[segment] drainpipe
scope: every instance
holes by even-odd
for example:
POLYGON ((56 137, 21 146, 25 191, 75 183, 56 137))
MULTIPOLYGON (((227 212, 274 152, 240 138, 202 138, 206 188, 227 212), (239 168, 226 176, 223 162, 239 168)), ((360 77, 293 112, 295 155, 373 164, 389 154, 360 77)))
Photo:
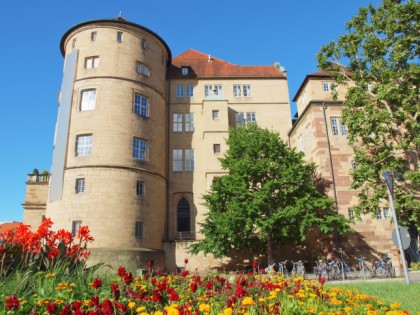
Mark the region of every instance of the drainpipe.
MULTIPOLYGON (((332 156, 331 147, 329 136, 327 119, 326 114, 327 105, 323 102, 322 101, 323 107, 323 113, 325 126, 325 130, 326 134, 328 151, 329 155, 330 167, 331 177, 333 184, 334 201, 335 201, 336 212, 338 213, 338 202, 336 185, 335 180, 333 162, 332 156)), ((341 249, 341 240, 339 234, 337 234, 338 244, 341 249)))
POLYGON ((165 233, 164 237, 165 241, 169 241, 169 167, 170 145, 169 141, 170 137, 170 107, 171 85, 171 81, 169 78, 168 83, 168 87, 167 106, 167 110, 166 125, 167 129, 166 138, 166 165, 165 169, 166 197, 166 212, 165 229, 165 233))

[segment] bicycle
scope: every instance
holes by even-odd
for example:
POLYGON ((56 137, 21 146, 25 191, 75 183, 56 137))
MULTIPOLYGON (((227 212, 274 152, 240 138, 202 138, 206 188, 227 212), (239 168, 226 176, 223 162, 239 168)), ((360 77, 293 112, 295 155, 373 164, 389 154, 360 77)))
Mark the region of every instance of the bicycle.
POLYGON ((364 279, 368 278, 372 278, 373 277, 373 273, 372 269, 366 266, 365 262, 364 257, 359 257, 358 260, 358 266, 360 274, 360 277, 364 279))
POLYGON ((327 265, 323 259, 319 259, 319 261, 315 262, 314 270, 314 274, 318 276, 318 278, 328 279, 327 265))
POLYGON ((303 278, 304 280, 306 277, 306 272, 303 261, 301 260, 292 262, 293 263, 292 274, 293 275, 299 276, 303 278))
POLYGON ((283 275, 285 276, 283 277, 288 277, 289 275, 288 270, 286 265, 288 261, 289 260, 286 260, 282 262, 279 262, 279 273, 283 275))
POLYGON ((277 263, 274 263, 270 265, 266 268, 264 269, 265 273, 277 273, 281 275, 288 276, 288 271, 286 266, 287 260, 285 260, 285 261, 277 263))
POLYGON ((340 263, 338 260, 332 260, 328 262, 327 269, 328 279, 331 280, 339 280, 342 274, 341 272, 340 263))
POLYGON ((375 260, 373 268, 375 276, 382 278, 395 276, 395 271, 393 267, 392 266, 391 259, 388 255, 384 254, 386 255, 382 255, 382 258, 379 260, 375 260))

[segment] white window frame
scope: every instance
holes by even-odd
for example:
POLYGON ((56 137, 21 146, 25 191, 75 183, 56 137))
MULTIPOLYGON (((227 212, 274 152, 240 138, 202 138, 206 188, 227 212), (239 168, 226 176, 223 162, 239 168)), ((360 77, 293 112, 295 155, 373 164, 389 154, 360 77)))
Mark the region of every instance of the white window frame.
POLYGON ((148 141, 144 139, 135 137, 133 139, 133 155, 132 153, 133 158, 144 161, 147 161, 148 159, 148 141))
POLYGON ((340 136, 338 135, 345 136, 346 136, 348 132, 347 133, 347 128, 345 124, 342 123, 341 118, 337 117, 332 117, 330 118, 331 124, 332 134, 335 136, 340 136))
POLYGON ((181 70, 182 75, 188 75, 189 71, 189 68, 187 67, 182 67, 181 70))
POLYGON ((184 128, 185 132, 194 132, 194 113, 188 113, 184 114, 184 121, 185 123, 184 128))
POLYGON ((90 56, 85 58, 85 69, 89 69, 98 68, 99 66, 99 56, 90 56))
POLYGON ((219 118, 219 110, 212 110, 212 119, 214 120, 218 120, 219 118))
POLYGON ((234 85, 233 86, 233 93, 234 97, 240 97, 242 96, 241 89, 241 85, 237 84, 236 84, 234 85))
POLYGON ((173 149, 173 154, 172 158, 173 164, 173 172, 182 172, 183 170, 183 150, 181 149, 173 149))
POLYGON ((243 85, 243 96, 246 97, 251 97, 251 85, 249 84, 245 84, 247 85, 243 85))
POLYGON ((237 127, 241 127, 245 126, 246 122, 245 121, 245 113, 243 112, 239 112, 235 113, 235 126, 237 127))
POLYGON ((249 123, 256 123, 256 113, 254 112, 247 112, 246 115, 247 119, 246 120, 247 125, 249 123))
POLYGON ((75 190, 76 194, 83 193, 85 190, 85 178, 77 178, 76 181, 75 186, 75 190))
POLYGON ((330 92, 331 90, 332 82, 328 81, 327 83, 327 81, 323 81, 322 84, 322 88, 323 92, 330 92))
POLYGON ((178 98, 180 98, 184 97, 184 86, 177 85, 176 88, 176 97, 178 98))
POLYGON ((92 134, 85 134, 81 135, 77 135, 76 138, 76 156, 87 156, 91 155, 92 151, 92 146, 93 138, 92 134))
POLYGON ((148 117, 149 115, 149 98, 145 96, 138 93, 136 93, 134 94, 133 109, 134 113, 140 116, 144 117, 148 117))
POLYGON ((142 75, 146 77, 150 77, 151 71, 149 66, 145 64, 140 62, 136 62, 136 70, 137 74, 138 74, 142 75))
POLYGON ((389 219, 390 217, 390 212, 388 207, 384 207, 383 210, 383 218, 385 219, 389 219))
POLYGON ((183 130, 183 114, 178 113, 174 113, 173 116, 173 132, 182 132, 183 130))
POLYGON ((190 85, 189 85, 187 86, 186 87, 186 97, 193 97, 194 95, 194 86, 190 85))
POLYGON ((376 219, 378 220, 382 220, 383 219, 382 216, 382 209, 381 208, 377 209, 379 210, 376 215, 376 219))
POLYGON ((348 214, 349 220, 353 220, 351 221, 355 220, 355 214, 353 209, 348 209, 348 214))
POLYGON ((213 144, 213 150, 214 154, 218 154, 221 153, 221 145, 219 144, 213 144))
POLYGON ((97 40, 97 32, 95 31, 93 32, 91 32, 91 41, 94 42, 97 40))
POLYGON ((81 93, 80 105, 79 110, 81 111, 85 111, 94 110, 96 105, 96 89, 89 89, 85 90, 82 90, 81 93))
POLYGON ((205 97, 208 97, 213 95, 213 86, 211 85, 205 85, 205 97))
POLYGON ((147 40, 143 38, 142 40, 141 38, 141 43, 140 45, 143 50, 144 50, 148 49, 149 45, 148 46, 148 42, 147 40))
POLYGON ((186 172, 190 172, 194 171, 194 149, 185 149, 185 170, 186 172))
POLYGON ((222 85, 218 84, 215 84, 213 88, 213 94, 216 95, 220 96, 222 95, 222 91, 223 89, 222 85))

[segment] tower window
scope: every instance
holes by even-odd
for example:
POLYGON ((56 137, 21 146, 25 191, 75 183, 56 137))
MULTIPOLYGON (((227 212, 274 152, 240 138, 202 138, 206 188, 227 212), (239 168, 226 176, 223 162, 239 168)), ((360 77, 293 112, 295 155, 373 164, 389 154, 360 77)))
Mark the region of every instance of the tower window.
POLYGON ((72 234, 73 236, 77 236, 79 228, 82 226, 82 221, 80 220, 74 220, 76 221, 72 221, 72 234))
POLYGON ((92 32, 91 35, 91 40, 92 42, 96 41, 97 37, 97 32, 92 32))
POLYGON ((75 47, 77 39, 75 37, 72 41, 72 48, 76 48, 75 47))
POLYGON ((81 193, 85 191, 85 179, 83 178, 79 178, 77 179, 76 180, 76 185, 75 187, 76 193, 81 193))
POLYGON ((92 136, 91 134, 89 135, 80 135, 76 137, 76 156, 86 156, 91 155, 92 151, 92 136))
POLYGON ((184 198, 182 198, 179 202, 177 208, 177 231, 180 232, 189 232, 191 231, 190 214, 190 205, 188 201, 184 198))
POLYGON ((141 181, 137 181, 136 186, 136 194, 139 196, 144 196, 145 194, 145 182, 141 181))
POLYGON ((122 42, 123 38, 123 32, 117 32, 117 40, 118 42, 122 42))
POLYGON ((148 49, 148 43, 146 39, 142 39, 141 42, 141 48, 144 50, 148 49))
POLYGON ((95 56, 93 57, 89 57, 85 58, 85 69, 98 68, 99 64, 99 56, 95 56))
POLYGON ((145 140, 137 138, 134 138, 133 141, 133 157, 137 159, 143 160, 147 160, 148 152, 148 142, 145 140))
POLYGON ((144 117, 148 117, 149 113, 149 101, 147 97, 137 94, 135 94, 134 99, 134 113, 144 117))
POLYGON ((85 90, 81 92, 81 98, 80 107, 80 111, 86 111, 95 109, 96 101, 96 90, 94 89, 90 89, 92 90, 85 90))
POLYGON ((146 76, 146 77, 150 77, 150 67, 142 63, 138 62, 136 64, 136 72, 139 74, 146 76))
POLYGON ((144 223, 139 221, 136 221, 135 224, 135 237, 138 238, 142 238, 144 234, 144 223))

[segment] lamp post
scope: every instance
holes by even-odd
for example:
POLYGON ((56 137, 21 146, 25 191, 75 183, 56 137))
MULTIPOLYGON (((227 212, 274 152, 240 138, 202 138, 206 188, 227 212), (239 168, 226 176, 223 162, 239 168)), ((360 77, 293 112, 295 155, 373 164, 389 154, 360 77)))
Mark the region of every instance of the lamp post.
POLYGON ((387 189, 390 202, 395 229, 396 236, 401 258, 402 260, 403 267, 405 279, 407 284, 411 283, 410 282, 408 275, 407 266, 404 252, 402 244, 401 237, 394 205, 393 197, 392 193, 393 189, 393 181, 392 174, 388 172, 384 172, 383 175, 387 185, 387 189))

